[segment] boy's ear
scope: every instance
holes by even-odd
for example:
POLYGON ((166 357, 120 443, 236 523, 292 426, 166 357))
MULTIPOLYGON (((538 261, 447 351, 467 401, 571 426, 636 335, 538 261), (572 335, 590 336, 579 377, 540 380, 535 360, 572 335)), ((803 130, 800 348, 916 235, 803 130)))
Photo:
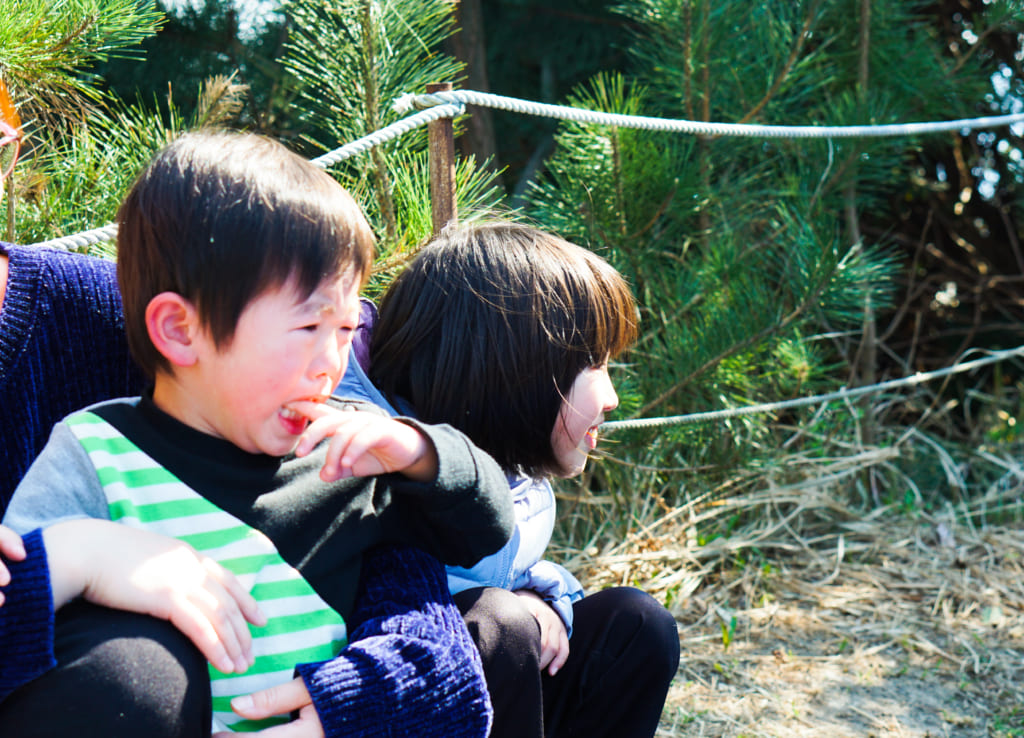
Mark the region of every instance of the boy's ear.
POLYGON ((196 334, 200 327, 196 310, 192 303, 176 292, 164 292, 153 297, 147 305, 145 318, 149 337, 156 349, 174 366, 192 366, 198 359, 196 340, 196 334))

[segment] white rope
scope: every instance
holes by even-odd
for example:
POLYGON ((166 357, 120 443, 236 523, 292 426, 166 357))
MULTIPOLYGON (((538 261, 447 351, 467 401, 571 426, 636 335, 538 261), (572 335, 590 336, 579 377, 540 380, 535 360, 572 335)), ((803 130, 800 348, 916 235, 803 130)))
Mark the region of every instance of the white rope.
POLYGON ((34 246, 56 248, 66 250, 72 248, 80 248, 117 239, 117 224, 110 224, 105 226, 71 235, 34 244, 34 246))
MULTIPOLYGON (((1003 126, 1024 121, 1024 113, 940 122, 851 126, 775 126, 717 123, 616 114, 542 103, 468 90, 424 94, 404 94, 395 100, 394 109, 401 113, 417 108, 422 108, 419 112, 311 160, 316 165, 327 168, 345 159, 400 136, 431 121, 464 114, 466 103, 526 114, 603 125, 702 135, 723 135, 753 137, 820 138, 898 136, 956 130, 960 131, 1003 126)), ((116 239, 116 223, 103 227, 35 244, 64 249, 79 248, 116 239)))
POLYGON ((834 126, 789 126, 721 123, 625 115, 542 103, 468 90, 459 90, 416 95, 408 94, 400 96, 395 103, 396 110, 456 103, 471 104, 525 114, 594 124, 701 135, 776 138, 831 138, 903 136, 946 131, 960 131, 1004 126, 1024 121, 1024 113, 947 121, 876 125, 834 126))
POLYGON ((673 416, 610 421, 600 425, 600 431, 605 433, 617 430, 659 427, 699 422, 708 422, 730 418, 770 412, 838 400, 846 400, 866 394, 921 384, 942 377, 969 371, 1013 357, 1024 357, 1024 345, 1013 349, 993 352, 987 357, 924 373, 919 372, 904 378, 853 388, 843 388, 834 392, 819 395, 735 408, 673 416))
POLYGON ((415 128, 441 118, 451 118, 464 113, 465 108, 463 104, 455 102, 420 111, 352 142, 344 145, 333 151, 310 160, 316 165, 326 168, 345 159, 405 134, 415 128))
MULTIPOLYGON (((461 103, 452 103, 435 107, 416 113, 329 152, 310 160, 314 165, 325 169, 346 159, 401 136, 410 131, 434 120, 461 115, 465 108, 461 103)), ((117 239, 117 224, 110 224, 103 227, 68 236, 37 243, 33 246, 45 246, 63 249, 80 248, 117 239)))

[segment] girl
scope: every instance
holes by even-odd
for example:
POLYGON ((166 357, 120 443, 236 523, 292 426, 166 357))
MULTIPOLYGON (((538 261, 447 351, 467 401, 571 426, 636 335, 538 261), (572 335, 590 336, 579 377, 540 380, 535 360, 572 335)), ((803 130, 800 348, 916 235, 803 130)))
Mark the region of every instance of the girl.
POLYGON ((541 558, 554 526, 554 495, 547 477, 579 475, 596 444, 598 428, 618 402, 608 374, 608 363, 636 338, 636 305, 627 284, 609 264, 585 249, 523 224, 496 222, 450 228, 421 250, 384 296, 376 319, 364 304, 365 330, 372 330, 367 356, 358 342, 338 394, 369 399, 392 412, 455 426, 498 461, 509 475, 518 529, 504 549, 469 569, 449 568, 449 585, 480 650, 495 714, 492 736, 651 736, 655 732, 670 681, 678 666, 679 642, 674 620, 653 598, 634 588, 609 589, 584 597, 581 586, 567 570, 541 558))

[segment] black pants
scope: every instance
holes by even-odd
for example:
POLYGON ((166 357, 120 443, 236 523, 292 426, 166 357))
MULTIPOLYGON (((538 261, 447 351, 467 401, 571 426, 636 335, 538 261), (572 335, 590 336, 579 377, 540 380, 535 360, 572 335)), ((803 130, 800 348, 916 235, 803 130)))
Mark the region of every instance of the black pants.
POLYGON ((491 738, 566 737, 650 738, 655 733, 670 683, 678 668, 680 645, 675 622, 668 611, 647 594, 634 588, 613 588, 590 595, 574 605, 574 622, 568 661, 554 677, 540 670, 540 629, 534 617, 512 592, 494 588, 479 588, 458 593, 454 598, 480 651, 495 715, 491 738))
POLYGON ((78 738, 207 738, 211 732, 210 680, 206 660, 184 635, 168 622, 126 612, 112 610, 77 601, 59 610, 55 626, 56 668, 13 693, 0 704, 0 734, 6 738, 74 736, 78 738))

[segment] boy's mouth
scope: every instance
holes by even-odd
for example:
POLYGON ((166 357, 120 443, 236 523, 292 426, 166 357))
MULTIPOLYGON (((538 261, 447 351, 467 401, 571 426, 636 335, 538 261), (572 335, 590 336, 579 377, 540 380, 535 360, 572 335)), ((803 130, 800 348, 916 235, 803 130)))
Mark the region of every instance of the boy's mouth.
MULTIPOLYGON (((284 404, 279 411, 279 416, 288 433, 292 435, 297 435, 301 434, 312 420, 309 416, 294 408, 284 404)), ((304 398, 296 402, 309 402, 319 404, 326 402, 326 396, 316 396, 304 398)))
POLYGON ((286 407, 282 407, 279 411, 279 417, 287 432, 292 435, 300 435, 305 429, 309 421, 305 415, 293 409, 286 407))

